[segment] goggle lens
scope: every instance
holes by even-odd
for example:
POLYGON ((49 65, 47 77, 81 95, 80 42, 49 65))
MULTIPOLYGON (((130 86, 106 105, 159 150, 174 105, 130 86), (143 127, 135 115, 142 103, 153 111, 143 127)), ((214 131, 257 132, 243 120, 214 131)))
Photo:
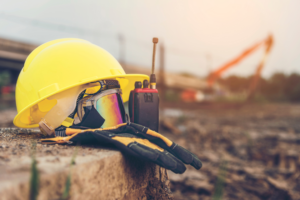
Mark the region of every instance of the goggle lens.
POLYGON ((90 96, 88 96, 79 101, 77 111, 78 116, 80 120, 81 126, 85 126, 89 127, 92 125, 90 124, 87 126, 85 121, 88 117, 96 114, 91 110, 95 109, 101 117, 97 119, 97 116, 93 116, 92 119, 95 121, 91 124, 96 127, 106 128, 118 125, 125 122, 125 112, 123 102, 121 95, 121 89, 109 89, 100 93, 90 96), (93 112, 94 114, 89 115, 93 112), (103 123, 103 119, 105 120, 103 123))
POLYGON ((120 108, 120 99, 118 98, 122 98, 115 93, 113 94, 109 94, 102 97, 95 101, 95 108, 98 112, 105 120, 104 124, 100 127, 103 128, 105 128, 114 126, 125 122, 123 120, 123 115, 125 115, 121 112, 122 108, 120 108))

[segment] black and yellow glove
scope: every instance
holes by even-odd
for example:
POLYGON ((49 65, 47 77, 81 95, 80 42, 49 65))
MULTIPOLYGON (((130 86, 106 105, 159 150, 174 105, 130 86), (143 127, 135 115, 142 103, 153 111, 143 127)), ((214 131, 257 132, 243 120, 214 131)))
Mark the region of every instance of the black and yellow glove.
POLYGON ((184 163, 192 165, 194 168, 199 169, 203 166, 197 156, 162 135, 143 126, 132 123, 125 123, 109 128, 89 129, 81 127, 73 127, 65 129, 65 133, 66 137, 59 137, 44 139, 40 140, 43 144, 74 143, 80 142, 81 144, 96 141, 100 143, 110 143, 116 145, 123 152, 137 157, 142 159, 151 161, 159 165, 176 173, 183 173, 186 169, 184 163))

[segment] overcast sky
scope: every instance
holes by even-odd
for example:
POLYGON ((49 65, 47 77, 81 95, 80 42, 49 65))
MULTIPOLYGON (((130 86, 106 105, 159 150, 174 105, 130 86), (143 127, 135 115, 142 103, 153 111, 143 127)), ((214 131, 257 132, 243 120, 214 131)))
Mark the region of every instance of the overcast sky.
MULTIPOLYGON (((204 1, 196 0, 126 0, 72 0, 0 0, 0 37, 39 44, 58 38, 73 37, 86 39, 106 49, 118 59, 120 58, 120 48, 119 35, 124 36, 125 62, 146 67, 151 67, 152 37, 157 36, 166 46, 166 69, 170 71, 192 73, 199 76, 205 76, 211 70, 216 69, 240 54, 243 50, 264 39, 272 32, 274 39, 274 45, 262 74, 267 77, 276 72, 283 72, 288 73, 296 72, 300 73, 300 0, 211 0, 204 1)), ((225 75, 235 74, 247 76, 253 73, 263 54, 263 47, 235 67, 227 71, 225 75)))

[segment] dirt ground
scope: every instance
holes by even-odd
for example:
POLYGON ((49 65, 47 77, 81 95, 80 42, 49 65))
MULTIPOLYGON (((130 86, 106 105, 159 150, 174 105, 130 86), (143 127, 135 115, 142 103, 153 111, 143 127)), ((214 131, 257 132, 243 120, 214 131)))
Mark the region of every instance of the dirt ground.
POLYGON ((203 168, 197 171, 191 167, 182 175, 178 175, 170 172, 169 175, 171 182, 171 189, 176 200, 183 199, 249 199, 253 200, 266 199, 274 200, 293 199, 300 199, 300 158, 299 154, 300 146, 300 105, 294 104, 262 104, 258 105, 250 104, 205 104, 199 105, 193 104, 181 105, 169 104, 165 110, 161 123, 161 132, 174 141, 188 149, 197 155, 203 162, 203 168), (174 109, 174 107, 181 107, 181 109, 174 109))
MULTIPOLYGON (((280 200, 285 199, 300 199, 300 158, 299 154, 300 140, 300 104, 191 104, 167 104, 161 112, 161 123, 160 132, 197 155, 203 162, 203 168, 198 171, 189 166, 185 173, 180 175, 169 172, 169 176, 171 183, 171 189, 175 200, 184 199, 224 199, 249 199, 253 200, 260 199, 280 200)), ((23 130, 1 128, 0 133, 0 165, 5 164, 10 158, 30 154, 32 142, 38 141, 40 135, 23 130)), ((72 153, 75 147, 42 145, 37 143, 37 148, 40 156, 51 154, 59 159, 59 155, 72 153)), ((17 111, 11 109, 0 112, 0 127, 13 127, 12 120, 17 111)), ((89 154, 100 150, 92 147, 83 149, 80 153, 89 154)))

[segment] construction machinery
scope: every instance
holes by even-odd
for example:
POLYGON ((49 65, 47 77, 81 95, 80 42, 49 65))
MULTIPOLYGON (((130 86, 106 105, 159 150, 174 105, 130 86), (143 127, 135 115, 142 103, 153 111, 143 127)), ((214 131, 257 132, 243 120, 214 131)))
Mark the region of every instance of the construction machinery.
MULTIPOLYGON (((216 89, 214 88, 218 88, 219 87, 214 87, 215 85, 216 80, 222 75, 222 73, 234 66, 240 62, 245 58, 254 52, 262 46, 264 46, 265 49, 264 54, 257 68, 250 85, 248 91, 248 95, 247 99, 248 99, 252 98, 256 90, 259 81, 260 75, 265 63, 266 59, 270 52, 270 50, 273 44, 273 36, 269 35, 267 38, 259 42, 242 52, 241 54, 220 67, 216 70, 209 74, 209 75, 206 80, 206 91, 210 91, 210 93, 216 89)), ((205 91, 197 91, 193 89, 185 89, 185 90, 181 92, 181 99, 185 102, 200 102, 204 100, 210 100, 213 98, 207 98, 205 94, 204 95, 205 91)))
POLYGON ((248 90, 248 99, 252 97, 256 90, 258 84, 262 69, 263 69, 266 59, 270 52, 270 50, 273 44, 273 36, 269 35, 267 38, 259 42, 247 49, 241 54, 237 57, 233 59, 210 74, 207 79, 207 83, 209 87, 212 87, 215 82, 222 74, 224 72, 237 64, 252 53, 256 51, 259 47, 264 46, 265 49, 264 54, 258 66, 251 82, 250 86, 248 90))

